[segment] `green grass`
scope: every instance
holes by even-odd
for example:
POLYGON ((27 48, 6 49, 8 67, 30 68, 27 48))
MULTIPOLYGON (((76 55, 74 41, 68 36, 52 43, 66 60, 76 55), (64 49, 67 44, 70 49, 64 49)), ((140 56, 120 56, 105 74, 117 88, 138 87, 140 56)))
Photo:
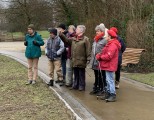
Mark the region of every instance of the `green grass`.
MULTIPOLYGON (((13 38, 17 38, 24 37, 24 34, 20 32, 15 32, 11 33, 7 33, 8 38, 9 37, 12 37, 13 34, 13 38)), ((49 36, 49 32, 44 30, 45 31, 37 31, 42 37, 43 38, 47 39, 49 36)))
POLYGON ((48 37, 49 39, 49 32, 47 31, 37 31, 42 37, 43 38, 47 39, 48 37))
POLYGON ((0 55, 0 83, 0 120, 69 120, 71 119, 70 114, 68 116, 67 112, 69 112, 65 107, 64 105, 58 98, 54 93, 54 92, 48 89, 47 85, 44 84, 40 78, 39 77, 36 85, 32 85, 26 86, 25 84, 27 81, 27 68, 15 61, 11 59, 4 56, 0 55))
POLYGON ((154 86, 154 73, 143 74, 139 73, 129 73, 131 74, 126 74, 125 76, 131 79, 144 83, 149 85, 154 86))

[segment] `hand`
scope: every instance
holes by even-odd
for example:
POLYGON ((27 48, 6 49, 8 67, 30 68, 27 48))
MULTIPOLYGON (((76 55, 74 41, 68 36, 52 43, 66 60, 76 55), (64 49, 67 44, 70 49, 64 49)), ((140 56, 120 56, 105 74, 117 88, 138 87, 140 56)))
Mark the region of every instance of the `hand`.
POLYGON ((26 42, 25 40, 24 45, 27 46, 28 44, 27 40, 26 42))
POLYGON ((99 60, 101 59, 101 54, 100 53, 96 55, 96 59, 99 60))
POLYGON ((35 39, 33 42, 34 45, 39 46, 39 45, 35 39))

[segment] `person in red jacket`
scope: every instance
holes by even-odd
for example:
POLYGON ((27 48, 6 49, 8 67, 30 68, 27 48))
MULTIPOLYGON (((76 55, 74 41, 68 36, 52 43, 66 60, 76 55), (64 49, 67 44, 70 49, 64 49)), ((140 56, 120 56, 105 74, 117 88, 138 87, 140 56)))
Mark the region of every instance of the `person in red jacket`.
POLYGON ((102 48, 102 52, 97 54, 96 57, 96 58, 99 62, 99 66, 101 70, 105 70, 106 72, 107 92, 106 90, 105 100, 110 101, 108 102, 112 102, 116 101, 116 94, 115 87, 115 83, 113 75, 116 70, 117 70, 118 60, 118 55, 119 51, 121 48, 121 46, 118 40, 117 39, 117 35, 114 31, 110 30, 108 30, 108 35, 106 39, 108 42, 104 48, 103 50, 102 48))

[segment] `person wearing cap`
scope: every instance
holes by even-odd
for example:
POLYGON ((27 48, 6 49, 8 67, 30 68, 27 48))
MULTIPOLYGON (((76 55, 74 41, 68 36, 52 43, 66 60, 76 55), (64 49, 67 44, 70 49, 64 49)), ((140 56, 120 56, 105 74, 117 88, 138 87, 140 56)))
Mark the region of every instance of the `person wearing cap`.
POLYGON ((50 36, 47 40, 46 44, 45 45, 45 53, 49 60, 49 70, 50 82, 48 84, 49 86, 53 86, 54 84, 54 70, 55 70, 57 75, 57 79, 56 83, 59 83, 61 87, 63 84, 63 77, 61 65, 61 56, 64 50, 64 44, 62 40, 61 40, 59 36, 57 36, 57 29, 52 28, 54 29, 49 29, 50 35, 50 36))
POLYGON ((97 25, 95 29, 96 33, 92 47, 91 57, 90 64, 92 69, 93 69, 95 77, 95 80, 93 89, 90 93, 91 95, 95 94, 100 95, 103 93, 106 86, 106 78, 105 71, 100 69, 99 67, 99 63, 95 57, 97 53, 100 53, 102 49, 103 49, 107 42, 104 37, 105 33, 105 26, 99 25, 97 25))
POLYGON ((121 48, 121 46, 118 40, 117 39, 117 35, 114 31, 110 30, 107 31, 108 35, 106 39, 108 41, 106 45, 102 50, 102 52, 97 54, 96 57, 97 60, 100 61, 100 65, 101 69, 106 71, 106 76, 107 88, 106 95, 101 99, 105 99, 107 101, 112 102, 116 101, 116 95, 115 86, 115 82, 113 76, 114 73, 117 69, 118 61, 118 57, 119 51, 121 48))
MULTIPOLYGON (((120 73, 122 61, 122 55, 126 48, 125 44, 122 38, 118 35, 118 37, 117 38, 121 45, 121 48, 119 52, 118 63, 118 67, 116 72, 115 73, 115 85, 116 89, 119 89, 120 77, 120 73)), ((118 29, 115 27, 111 27, 110 30, 113 30, 117 35, 118 33, 118 29)))
POLYGON ((28 83, 26 83, 27 85, 31 84, 35 84, 36 82, 38 71, 38 67, 39 57, 41 57, 41 50, 40 46, 43 46, 44 44, 44 42, 41 36, 41 35, 38 34, 35 30, 35 26, 32 24, 31 23, 28 27, 28 32, 25 37, 25 41, 24 44, 26 47, 25 55, 28 61, 28 83))
MULTIPOLYGON (((64 46, 65 48, 62 54, 61 61, 62 65, 63 77, 64 81, 66 78, 66 68, 67 54, 67 49, 68 47, 65 43, 64 46)), ((66 29, 66 25, 65 24, 61 24, 57 27, 59 30, 60 31, 66 36, 68 32, 66 29)))
POLYGON ((76 36, 72 38, 69 38, 65 37, 65 35, 60 32, 60 37, 63 41, 66 44, 71 45, 71 55, 72 63, 74 74, 74 79, 72 89, 75 89, 80 91, 84 91, 85 89, 86 84, 85 80, 86 78, 85 73, 85 69, 87 65, 90 61, 91 46, 90 43, 89 38, 84 35, 86 28, 84 25, 78 25, 76 29, 76 36))

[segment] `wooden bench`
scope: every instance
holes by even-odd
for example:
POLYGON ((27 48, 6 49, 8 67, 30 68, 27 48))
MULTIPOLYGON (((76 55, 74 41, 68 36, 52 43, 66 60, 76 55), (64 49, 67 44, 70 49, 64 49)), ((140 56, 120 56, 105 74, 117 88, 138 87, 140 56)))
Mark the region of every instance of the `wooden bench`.
POLYGON ((138 64, 140 59, 140 57, 143 51, 144 53, 145 51, 145 49, 130 48, 129 48, 126 48, 125 52, 123 53, 122 60, 122 66, 127 66, 129 64, 138 64))

